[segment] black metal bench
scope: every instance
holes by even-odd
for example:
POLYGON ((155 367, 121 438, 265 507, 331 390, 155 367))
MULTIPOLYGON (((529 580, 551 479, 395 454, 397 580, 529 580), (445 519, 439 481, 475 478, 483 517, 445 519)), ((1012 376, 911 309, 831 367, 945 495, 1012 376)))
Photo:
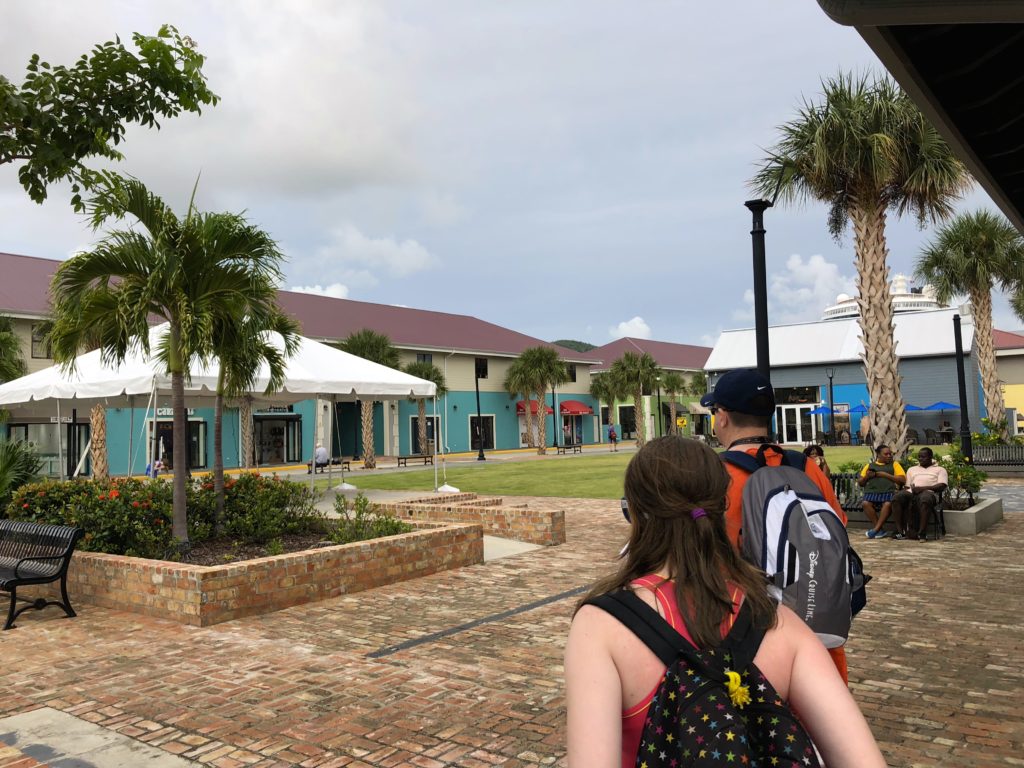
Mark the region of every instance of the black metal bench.
POLYGON ((401 455, 397 457, 397 467, 408 466, 408 460, 418 461, 422 460, 423 465, 434 463, 434 458, 432 454, 412 454, 408 455, 401 455))
MULTIPOLYGON (((341 466, 344 471, 350 471, 350 459, 339 457, 330 458, 329 464, 332 466, 341 466)), ((317 469, 318 473, 323 473, 328 464, 317 464, 317 469)), ((307 462, 307 475, 312 471, 311 462, 307 462)))
POLYGON ((67 571, 76 542, 82 537, 84 530, 76 527, 42 524, 25 521, 0 520, 0 590, 10 592, 10 606, 3 630, 13 629, 15 619, 28 608, 40 610, 50 605, 56 605, 62 608, 68 617, 74 617, 77 613, 72 609, 67 593, 67 571), (33 600, 17 597, 17 587, 51 583, 60 580, 62 601, 47 600, 43 597, 33 600), (19 600, 29 604, 16 611, 16 604, 19 600))
POLYGON ((582 444, 569 444, 565 445, 560 445, 556 446, 556 450, 557 454, 576 453, 582 453, 582 444))

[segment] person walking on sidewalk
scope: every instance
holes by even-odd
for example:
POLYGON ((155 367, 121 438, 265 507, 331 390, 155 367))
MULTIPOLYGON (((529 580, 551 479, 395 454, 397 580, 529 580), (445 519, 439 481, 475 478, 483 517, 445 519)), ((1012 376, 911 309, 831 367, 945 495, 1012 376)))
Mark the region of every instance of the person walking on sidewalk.
MULTIPOLYGON (((568 762, 570 768, 628 768, 638 765, 641 741, 650 716, 652 702, 668 667, 632 630, 601 608, 586 602, 620 590, 629 590, 699 649, 721 648, 724 638, 745 612, 763 635, 752 662, 785 703, 794 709, 829 768, 883 768, 886 764, 866 721, 818 638, 790 609, 776 604, 767 593, 763 571, 743 560, 727 538, 725 500, 730 477, 714 450, 700 442, 677 435, 650 440, 632 459, 626 471, 625 490, 630 527, 628 546, 617 572, 600 579, 575 612, 565 650, 568 762)), ((669 750, 688 750, 698 728, 719 729, 720 742, 702 742, 692 752, 708 746, 708 755, 698 764, 726 764, 729 749, 743 755, 762 745, 736 739, 734 723, 710 723, 706 712, 701 723, 680 723, 668 733, 669 750)), ((671 764, 664 752, 660 754, 649 744, 643 754, 651 767, 671 764)), ((686 684, 676 682, 671 697, 655 707, 674 708, 676 687, 686 691, 686 684)), ((799 764, 818 766, 812 755, 799 764)))
MULTIPOLYGON (((754 369, 735 369, 719 377, 714 390, 702 396, 700 404, 713 413, 715 435, 728 450, 737 449, 755 456, 766 443, 765 459, 768 466, 778 466, 782 463, 783 449, 773 444, 770 435, 771 420, 775 412, 775 397, 771 382, 754 369)), ((743 489, 750 475, 738 466, 726 463, 731 482, 729 486, 725 521, 728 539, 738 550, 740 546, 743 489)), ((815 462, 808 460, 805 466, 805 472, 821 492, 822 497, 833 509, 845 526, 848 520, 829 481, 815 462)), ((842 647, 827 649, 844 681, 848 681, 845 651, 842 647)))
POLYGON ((617 451, 617 434, 613 425, 609 429, 608 436, 611 447, 610 450, 613 451, 617 451))

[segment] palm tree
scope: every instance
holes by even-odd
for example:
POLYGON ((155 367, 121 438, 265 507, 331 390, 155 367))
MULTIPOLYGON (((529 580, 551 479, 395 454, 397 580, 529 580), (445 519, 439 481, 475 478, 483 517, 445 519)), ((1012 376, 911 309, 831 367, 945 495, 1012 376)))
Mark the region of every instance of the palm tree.
POLYGON ((24 359, 21 341, 14 329, 12 318, 5 316, 0 316, 0 383, 14 380, 25 375, 28 370, 24 359))
POLYGON ((525 410, 524 414, 527 436, 526 442, 528 447, 536 448, 537 422, 538 417, 543 423, 544 417, 542 411, 544 404, 543 398, 538 404, 538 412, 534 413, 530 405, 533 395, 537 388, 536 384, 533 380, 531 372, 521 358, 517 358, 509 367, 503 383, 504 388, 511 398, 522 396, 525 410))
POLYGON ((954 296, 967 294, 972 305, 979 366, 987 411, 994 424, 999 424, 1000 438, 1008 439, 1004 413, 1004 403, 998 375, 992 332, 992 290, 997 287, 1001 290, 1019 291, 1024 285, 1024 241, 1014 227, 1003 217, 986 210, 980 210, 972 214, 961 214, 940 229, 931 243, 923 249, 915 266, 915 275, 931 284, 939 301, 947 304, 954 296))
POLYGON ((637 431, 637 446, 642 447, 647 440, 646 429, 646 421, 643 417, 643 394, 645 390, 650 391, 661 371, 653 357, 648 353, 639 354, 632 352, 626 352, 612 364, 611 373, 625 386, 633 393, 634 405, 634 413, 637 431))
POLYGON ((590 395, 599 401, 603 401, 607 403, 609 417, 608 418, 609 427, 615 423, 614 404, 619 393, 616 382, 610 373, 605 373, 598 375, 593 375, 591 379, 591 385, 589 391, 590 395))
POLYGON ((225 397, 246 397, 255 385, 262 365, 266 363, 269 375, 265 395, 282 389, 286 372, 286 359, 297 351, 300 343, 298 322, 278 309, 275 302, 276 286, 268 281, 265 285, 254 285, 249 296, 240 298, 214 322, 214 352, 219 362, 214 421, 214 489, 215 495, 214 530, 217 535, 221 533, 225 498, 223 450, 223 414, 225 397), (272 333, 280 337, 279 343, 272 333))
POLYGON ((663 376, 661 380, 661 385, 669 398, 670 402, 669 406, 670 412, 670 433, 676 431, 676 397, 686 391, 686 382, 678 372, 672 371, 668 371, 663 376))
MULTIPOLYGON (((392 344, 388 336, 369 329, 362 329, 348 336, 341 346, 344 351, 385 366, 396 369, 400 368, 398 351, 392 344)), ((364 468, 371 469, 376 467, 373 426, 373 400, 360 400, 362 435, 362 455, 364 468)))
POLYGON ((805 102, 794 120, 780 127, 781 137, 752 179, 752 186, 767 198, 777 190, 783 202, 822 201, 829 205, 828 228, 837 240, 852 221, 865 372, 874 420, 873 432, 900 456, 907 445, 905 414, 896 355, 885 233, 887 212, 912 213, 921 225, 950 216, 953 203, 971 183, 965 168, 912 101, 891 79, 842 74, 823 82, 823 102, 805 102))
MULTIPOLYGON (((447 393, 447 389, 444 374, 437 366, 424 360, 410 363, 405 366, 404 371, 410 375, 433 382, 437 388, 437 395, 443 395, 447 393)), ((418 440, 420 453, 427 453, 428 438, 427 433, 426 398, 415 398, 418 409, 418 440)))
MULTIPOLYGON (((546 437, 545 396, 550 386, 564 383, 569 380, 569 374, 557 351, 548 346, 538 346, 524 349, 517 360, 522 364, 526 381, 533 384, 533 390, 537 397, 539 421, 537 451, 540 456, 546 454, 546 437)), ((557 425, 558 414, 552 415, 557 425)))
POLYGON ((135 347, 150 354, 149 324, 154 317, 168 322, 170 328, 156 351, 171 377, 173 421, 173 507, 172 532, 182 553, 189 549, 186 502, 187 441, 184 387, 191 360, 209 360, 214 352, 213 326, 218 316, 258 285, 280 281, 280 253, 272 238, 233 213, 199 213, 191 200, 184 217, 179 216, 141 182, 109 175, 87 207, 95 229, 109 220, 136 219, 138 227, 111 231, 90 251, 79 254, 60 265, 51 286, 54 303, 52 340, 54 357, 66 370, 74 367, 75 356, 84 348, 98 346, 104 359, 120 364, 135 347))
POLYGON ((706 372, 702 371, 695 371, 691 376, 685 391, 690 395, 696 397, 702 397, 709 390, 706 372))

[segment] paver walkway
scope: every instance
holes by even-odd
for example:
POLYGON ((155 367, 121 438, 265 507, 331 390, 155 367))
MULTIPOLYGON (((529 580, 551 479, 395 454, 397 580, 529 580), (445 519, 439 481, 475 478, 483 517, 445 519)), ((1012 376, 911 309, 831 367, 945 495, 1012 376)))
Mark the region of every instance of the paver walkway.
MULTIPOLYGON (((80 604, 78 619, 62 619, 57 611, 24 614, 18 629, 0 634, 0 717, 47 706, 206 765, 326 768, 564 765, 564 710, 561 656, 574 601, 592 579, 612 568, 626 529, 615 501, 529 499, 530 503, 566 509, 568 543, 355 595, 207 628, 195 628, 80 604)), ((855 542, 874 578, 868 607, 857 620, 849 648, 852 688, 893 766, 1024 766, 1024 533, 1024 505, 1010 504, 1006 522, 979 536, 924 543, 884 540, 855 542)), ((41 764, 33 761, 0 751, 0 768, 41 764)))

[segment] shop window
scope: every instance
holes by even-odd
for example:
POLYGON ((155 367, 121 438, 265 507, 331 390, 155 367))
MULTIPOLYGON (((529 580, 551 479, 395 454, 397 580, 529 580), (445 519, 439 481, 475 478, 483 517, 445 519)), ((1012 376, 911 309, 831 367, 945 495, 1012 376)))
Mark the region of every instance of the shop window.
MULTIPOLYGON (((479 423, 482 425, 483 437, 483 448, 486 450, 494 450, 494 415, 482 415, 479 423)), ((470 444, 471 450, 479 450, 480 445, 477 415, 472 415, 469 420, 470 424, 470 444)))
POLYGON ((416 363, 425 363, 432 364, 432 353, 416 353, 416 363))
POLYGON ((477 379, 488 379, 488 358, 475 358, 475 375, 477 379))
POLYGON ((577 382, 577 369, 576 364, 566 364, 566 369, 569 377, 569 381, 574 383, 577 382))

